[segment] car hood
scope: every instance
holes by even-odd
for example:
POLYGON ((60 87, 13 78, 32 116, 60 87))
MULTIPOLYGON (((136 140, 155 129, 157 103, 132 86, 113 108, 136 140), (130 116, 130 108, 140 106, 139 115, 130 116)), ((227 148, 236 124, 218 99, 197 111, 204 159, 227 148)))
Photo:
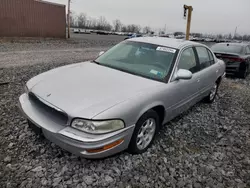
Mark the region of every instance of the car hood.
POLYGON ((64 111, 72 117, 81 117, 90 119, 104 111, 132 97, 134 97, 140 92, 147 92, 144 90, 149 90, 163 83, 127 73, 89 62, 81 63, 54 69, 35 78, 36 81, 30 81, 33 85, 30 89, 34 94, 56 107, 64 111))

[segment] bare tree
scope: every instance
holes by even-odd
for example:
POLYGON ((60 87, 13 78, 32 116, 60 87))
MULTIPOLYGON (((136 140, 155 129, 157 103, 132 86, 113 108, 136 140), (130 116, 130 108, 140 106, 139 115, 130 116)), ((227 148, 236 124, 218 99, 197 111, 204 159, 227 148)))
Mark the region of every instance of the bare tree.
POLYGON ((70 18, 70 26, 72 27, 76 27, 77 23, 75 22, 77 21, 76 14, 73 12, 71 12, 70 16, 69 20, 70 18))
POLYGON ((77 19, 78 27, 83 28, 86 26, 87 19, 87 15, 84 13, 80 13, 80 14, 77 19))
POLYGON ((116 32, 121 30, 122 24, 120 20, 118 19, 117 19, 113 21, 113 26, 115 32, 116 30, 116 32))
POLYGON ((146 33, 150 33, 151 32, 151 28, 149 26, 145 26, 143 29, 143 32, 146 33))

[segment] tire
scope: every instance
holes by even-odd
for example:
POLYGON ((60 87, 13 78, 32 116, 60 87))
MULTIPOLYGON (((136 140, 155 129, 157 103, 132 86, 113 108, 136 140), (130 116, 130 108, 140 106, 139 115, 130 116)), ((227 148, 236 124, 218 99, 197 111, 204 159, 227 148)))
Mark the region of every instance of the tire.
POLYGON ((152 144, 155 137, 155 136, 159 130, 159 118, 158 114, 154 111, 152 110, 150 110, 148 111, 142 115, 136 124, 128 149, 128 152, 132 154, 140 154, 145 152, 151 145, 152 144), (153 124, 150 126, 151 122, 153 124), (143 135, 140 137, 138 136, 143 135), (153 130, 154 128, 154 132, 153 130), (145 132, 145 136, 144 134, 145 132))
POLYGON ((214 84, 214 85, 208 96, 205 97, 204 100, 206 103, 213 103, 216 97, 218 91, 219 83, 216 81, 214 84))
POLYGON ((239 73, 239 78, 245 79, 247 77, 248 73, 248 67, 244 67, 244 69, 240 70, 239 73))

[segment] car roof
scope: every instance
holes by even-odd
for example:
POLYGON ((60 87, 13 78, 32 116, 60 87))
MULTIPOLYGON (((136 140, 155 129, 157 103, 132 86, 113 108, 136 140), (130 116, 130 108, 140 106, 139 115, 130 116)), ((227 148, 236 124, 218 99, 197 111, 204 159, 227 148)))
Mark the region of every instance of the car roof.
POLYGON ((140 37, 136 38, 128 39, 130 41, 141 42, 153 44, 161 46, 165 46, 174 48, 179 49, 180 49, 186 46, 194 45, 205 46, 203 44, 190 41, 182 39, 178 39, 162 37, 140 37))
POLYGON ((242 47, 250 45, 247 43, 234 43, 228 42, 230 43, 216 43, 219 45, 227 45, 231 46, 229 45, 234 46, 242 46, 242 47))

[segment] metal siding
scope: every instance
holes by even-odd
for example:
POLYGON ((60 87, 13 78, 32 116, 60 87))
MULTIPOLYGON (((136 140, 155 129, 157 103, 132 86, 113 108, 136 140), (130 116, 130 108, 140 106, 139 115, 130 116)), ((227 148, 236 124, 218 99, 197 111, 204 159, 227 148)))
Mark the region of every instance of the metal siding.
POLYGON ((0 37, 47 37, 66 38, 66 23, 65 6, 57 5, 44 2, 40 2, 35 0, 0 0, 0 37))

